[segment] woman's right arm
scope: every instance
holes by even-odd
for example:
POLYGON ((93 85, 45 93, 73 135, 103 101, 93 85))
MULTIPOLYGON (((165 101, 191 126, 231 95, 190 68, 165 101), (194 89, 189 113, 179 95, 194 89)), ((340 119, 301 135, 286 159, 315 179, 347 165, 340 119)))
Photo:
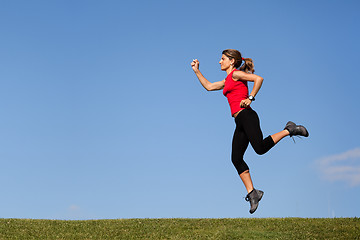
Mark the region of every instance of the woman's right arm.
POLYGON ((191 64, 191 66, 194 72, 198 78, 203 87, 208 91, 211 91, 220 90, 224 88, 225 80, 220 81, 212 83, 207 80, 202 74, 199 69, 199 62, 196 58, 191 64))

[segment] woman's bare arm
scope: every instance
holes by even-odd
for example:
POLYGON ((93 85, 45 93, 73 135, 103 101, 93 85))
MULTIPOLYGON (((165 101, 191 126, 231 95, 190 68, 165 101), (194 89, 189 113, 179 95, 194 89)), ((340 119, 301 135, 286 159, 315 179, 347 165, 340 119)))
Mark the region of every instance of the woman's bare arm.
POLYGON ((233 79, 236 81, 240 80, 245 81, 249 81, 254 82, 254 85, 252 90, 250 94, 251 96, 255 97, 262 85, 264 79, 262 77, 255 74, 246 73, 242 71, 235 71, 233 74, 233 79))
MULTIPOLYGON (((249 81, 254 82, 253 88, 250 94, 251 96, 255 97, 260 89, 262 85, 264 79, 262 77, 255 74, 246 73, 242 71, 235 71, 233 74, 233 79, 236 81, 240 80, 243 81, 249 81)), ((252 102, 248 97, 247 99, 243 99, 240 103, 240 106, 243 107, 249 107, 252 102)))
POLYGON ((208 91, 213 91, 220 90, 224 88, 225 80, 220 81, 212 83, 207 80, 202 74, 199 69, 199 62, 196 58, 191 64, 191 66, 194 72, 198 78, 203 87, 208 91))

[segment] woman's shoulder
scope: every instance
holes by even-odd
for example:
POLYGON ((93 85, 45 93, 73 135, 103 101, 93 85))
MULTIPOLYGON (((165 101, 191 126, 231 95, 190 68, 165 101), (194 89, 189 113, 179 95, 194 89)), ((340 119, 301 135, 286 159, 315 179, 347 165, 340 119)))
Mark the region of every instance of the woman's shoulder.
POLYGON ((235 81, 242 80, 242 78, 247 74, 243 71, 238 69, 235 69, 232 73, 232 79, 235 81))

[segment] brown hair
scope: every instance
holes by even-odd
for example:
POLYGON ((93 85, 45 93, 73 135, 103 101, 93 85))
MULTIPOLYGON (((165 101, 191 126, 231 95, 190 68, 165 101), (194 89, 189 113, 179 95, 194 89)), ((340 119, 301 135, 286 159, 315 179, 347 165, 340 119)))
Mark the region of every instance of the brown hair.
POLYGON ((227 49, 222 52, 222 54, 223 54, 229 58, 230 60, 234 59, 235 60, 234 65, 234 67, 242 71, 249 73, 253 73, 255 72, 254 68, 254 64, 252 59, 250 58, 242 58, 242 57, 241 53, 237 50, 233 49, 227 49), (241 65, 241 64, 243 60, 245 64, 241 65))

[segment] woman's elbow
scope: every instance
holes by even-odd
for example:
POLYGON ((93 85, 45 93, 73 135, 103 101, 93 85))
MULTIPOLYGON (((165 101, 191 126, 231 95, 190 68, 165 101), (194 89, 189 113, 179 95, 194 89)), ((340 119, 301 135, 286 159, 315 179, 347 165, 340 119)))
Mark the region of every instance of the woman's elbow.
POLYGON ((211 91, 211 87, 209 86, 204 86, 205 90, 207 91, 211 91))
POLYGON ((263 78, 259 76, 256 81, 261 84, 262 84, 262 83, 264 79, 265 78, 263 78))
POLYGON ((215 87, 211 84, 208 85, 208 87, 207 85, 205 89, 208 91, 212 91, 216 90, 215 87))

